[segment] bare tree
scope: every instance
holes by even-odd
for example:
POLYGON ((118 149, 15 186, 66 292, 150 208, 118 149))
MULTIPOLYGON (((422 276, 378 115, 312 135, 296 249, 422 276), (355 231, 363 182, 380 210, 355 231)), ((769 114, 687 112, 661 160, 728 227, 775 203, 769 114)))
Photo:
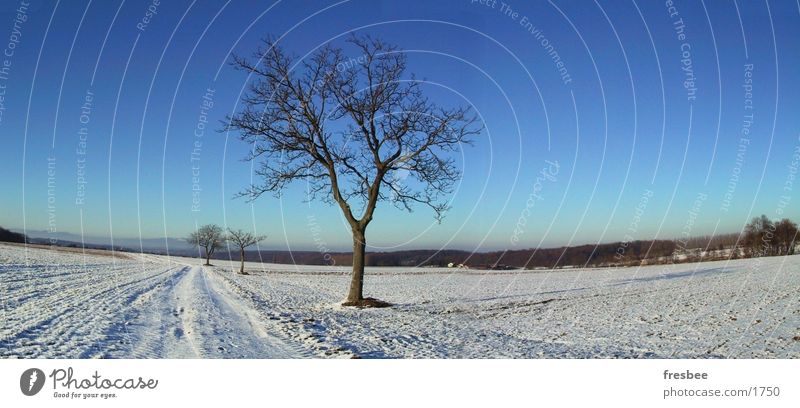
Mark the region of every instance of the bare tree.
POLYGON ((256 172, 262 182, 250 186, 242 195, 252 200, 267 192, 279 195, 283 187, 296 180, 306 180, 310 190, 309 199, 320 198, 339 206, 351 229, 353 241, 353 268, 350 288, 344 305, 361 306, 375 305, 374 299, 363 299, 363 284, 367 227, 372 220, 378 202, 388 199, 399 208, 410 211, 414 203, 430 207, 439 221, 448 208, 443 196, 449 193, 460 175, 450 154, 482 130, 468 109, 461 107, 448 109, 437 105, 424 96, 419 81, 402 77, 406 68, 406 56, 401 50, 378 39, 353 36, 347 41, 361 56, 348 60, 342 49, 326 45, 304 60, 296 61, 271 40, 265 40, 263 46, 254 53, 252 61, 235 55, 231 65, 250 74, 254 78, 242 100, 243 110, 227 118, 225 129, 239 132, 241 139, 254 145, 248 160, 260 162, 256 172), (398 171, 411 177, 406 183, 393 182, 398 171))
POLYGON ((240 229, 236 230, 228 229, 227 240, 237 246, 240 250, 240 258, 241 262, 239 274, 246 274, 244 270, 244 256, 246 248, 266 239, 266 236, 261 235, 257 236, 249 232, 244 231, 240 229))
POLYGON ((779 221, 772 221, 765 214, 759 217, 755 217, 745 226, 743 244, 749 257, 761 256, 790 255, 795 254, 795 248, 797 240, 798 229, 797 224, 789 219, 785 218, 779 221))
POLYGON ((206 224, 190 234, 186 240, 189 243, 199 248, 203 248, 205 253, 206 261, 205 265, 210 265, 210 259, 216 249, 222 246, 225 240, 222 228, 215 224, 206 224))
POLYGON ((752 218, 750 222, 745 226, 743 243, 748 257, 754 257, 767 256, 771 255, 772 243, 774 227, 774 223, 765 215, 752 218))
POLYGON ((779 255, 793 255, 795 252, 795 247, 798 231, 798 225, 789 219, 785 218, 775 224, 775 244, 777 247, 777 251, 779 255))

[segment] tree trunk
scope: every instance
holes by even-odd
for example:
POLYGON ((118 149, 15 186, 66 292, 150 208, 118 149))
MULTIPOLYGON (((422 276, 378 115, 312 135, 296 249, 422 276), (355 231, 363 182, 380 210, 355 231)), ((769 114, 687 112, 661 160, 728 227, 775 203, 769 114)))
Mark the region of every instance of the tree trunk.
POLYGON ((240 274, 244 274, 244 250, 242 247, 240 254, 241 263, 240 268, 240 274))
POLYGON ((210 258, 211 254, 209 252, 207 248, 206 250, 206 264, 204 265, 210 266, 210 258))
POLYGON ((350 289, 345 303, 355 303, 363 300, 363 281, 365 261, 365 232, 362 230, 353 229, 353 257, 352 261, 353 267, 350 289))

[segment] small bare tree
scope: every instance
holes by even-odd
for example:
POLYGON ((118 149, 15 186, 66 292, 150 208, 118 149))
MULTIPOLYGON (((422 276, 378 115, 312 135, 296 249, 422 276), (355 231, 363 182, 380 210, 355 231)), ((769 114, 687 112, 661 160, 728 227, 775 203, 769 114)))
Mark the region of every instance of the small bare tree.
POLYGON ((309 199, 320 198, 338 205, 351 229, 353 241, 352 280, 344 305, 369 306, 379 302, 362 297, 367 227, 372 220, 378 202, 388 199, 399 208, 411 211, 412 203, 431 207, 439 221, 447 209, 443 196, 449 193, 460 175, 450 154, 482 130, 468 109, 461 107, 449 109, 438 106, 423 95, 421 82, 403 77, 406 66, 406 56, 402 51, 377 39, 353 36, 348 41, 361 56, 354 59, 346 58, 342 49, 326 45, 305 60, 297 61, 269 39, 255 53, 252 60, 235 56, 231 65, 252 75, 254 79, 242 99, 243 110, 227 118, 225 129, 240 132, 240 139, 254 145, 248 160, 261 160, 256 173, 264 183, 253 184, 242 194, 252 200, 267 192, 279 195, 283 187, 296 180, 306 180, 310 188, 309 199), (392 181, 407 176, 409 182, 397 183, 392 181), (394 172, 403 172, 402 177, 394 177, 394 172))
POLYGON ((244 257, 246 248, 266 239, 266 236, 261 235, 257 236, 249 232, 244 231, 240 229, 236 230, 228 229, 227 240, 237 246, 240 250, 240 256, 241 264, 239 274, 246 274, 244 270, 244 257))
POLYGON ((206 224, 190 234, 186 240, 189 243, 199 248, 203 248, 205 253, 206 261, 205 265, 210 265, 210 259, 216 249, 221 247, 225 240, 222 228, 215 224, 206 224))

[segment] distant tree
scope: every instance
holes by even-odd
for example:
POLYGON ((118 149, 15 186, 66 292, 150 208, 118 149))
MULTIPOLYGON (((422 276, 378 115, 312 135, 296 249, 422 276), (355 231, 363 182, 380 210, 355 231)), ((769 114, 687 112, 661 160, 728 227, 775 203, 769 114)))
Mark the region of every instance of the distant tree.
POLYGON ((240 229, 236 230, 228 229, 227 241, 236 245, 240 251, 240 261, 241 261, 239 273, 242 274, 246 274, 244 270, 244 257, 246 248, 266 239, 266 236, 262 235, 258 236, 240 229))
POLYGON ((745 226, 743 244, 747 257, 753 257, 772 255, 772 242, 774 238, 774 224, 765 214, 758 217, 755 217, 745 226))
POLYGON ((774 241, 777 247, 777 251, 779 255, 793 255, 795 252, 795 248, 798 232, 798 225, 789 219, 784 218, 775 225, 775 234, 774 241))
POLYGON ((267 40, 251 60, 235 56, 231 65, 255 77, 248 91, 242 98, 242 111, 227 119, 226 129, 239 132, 241 139, 254 145, 248 160, 262 159, 256 173, 264 181, 253 185, 242 194, 252 200, 267 192, 277 194, 292 181, 306 181, 309 187, 309 199, 319 198, 338 205, 350 227, 353 241, 352 276, 349 291, 344 306, 371 306, 377 303, 363 298, 363 281, 366 246, 366 231, 379 201, 389 200, 397 207, 410 211, 413 204, 427 205, 440 220, 448 208, 443 196, 451 191, 460 175, 450 155, 482 130, 467 107, 449 109, 438 106, 423 95, 421 81, 405 77, 406 57, 403 51, 376 38, 352 36, 348 41, 358 52, 359 58, 347 58, 342 49, 324 45, 305 60, 296 61, 275 42, 267 40), (410 182, 395 182, 404 178, 410 182))
POLYGON ((225 240, 222 228, 215 224, 208 224, 201 227, 189 235, 186 240, 189 243, 200 248, 204 249, 206 261, 205 265, 210 265, 210 259, 216 249, 221 247, 225 240))

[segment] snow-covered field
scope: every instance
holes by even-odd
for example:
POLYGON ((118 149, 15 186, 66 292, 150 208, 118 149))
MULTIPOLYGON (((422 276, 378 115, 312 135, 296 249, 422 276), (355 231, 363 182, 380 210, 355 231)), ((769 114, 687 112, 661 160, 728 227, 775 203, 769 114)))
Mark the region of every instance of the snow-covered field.
POLYGON ((348 268, 248 263, 249 276, 234 274, 238 262, 216 261, 216 267, 201 267, 196 259, 127 254, 129 259, 29 248, 0 244, 0 352, 1 357, 134 358, 189 357, 254 358, 316 357, 461 358, 519 357, 792 358, 800 358, 800 256, 765 258, 636 268, 546 271, 481 271, 423 268, 368 268, 365 287, 366 294, 394 303, 393 308, 357 310, 338 306, 349 284, 348 268))

